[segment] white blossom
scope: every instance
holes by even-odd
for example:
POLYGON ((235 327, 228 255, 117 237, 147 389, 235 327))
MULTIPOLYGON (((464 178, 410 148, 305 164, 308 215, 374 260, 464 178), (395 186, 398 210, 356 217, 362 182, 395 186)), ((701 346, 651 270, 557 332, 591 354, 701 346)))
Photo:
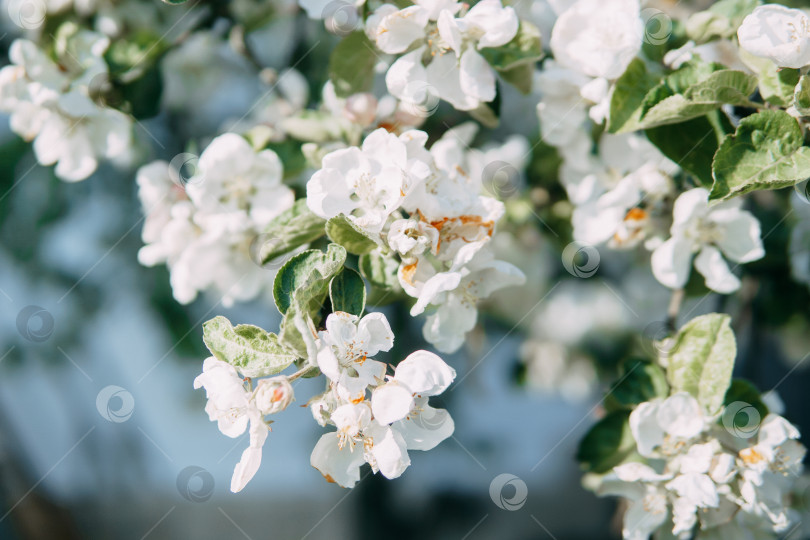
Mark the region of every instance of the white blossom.
POLYGON ((641 19, 638 0, 579 0, 559 16, 552 32, 550 44, 555 60, 561 65, 578 71, 588 76, 615 79, 621 75, 640 50, 644 33, 644 25, 641 19))
POLYGON ((737 33, 741 48, 753 55, 770 59, 780 67, 801 68, 810 63, 810 19, 804 11, 797 9, 793 9, 777 4, 769 4, 756 7, 752 13, 745 17, 737 33))
POLYGON ((10 122, 12 130, 27 140, 32 140, 37 160, 44 165, 56 164, 55 173, 65 181, 77 181, 85 179, 95 171, 100 157, 114 158, 124 153, 130 145, 131 121, 128 116, 118 111, 98 104, 93 100, 96 81, 106 79, 108 70, 102 55, 109 45, 108 37, 88 31, 81 31, 70 38, 69 49, 58 64, 32 42, 22 39, 15 40, 10 47, 9 56, 12 64, 0 69, 0 111, 11 113, 10 122))
POLYGON ((758 220, 750 213, 740 208, 741 202, 737 199, 721 203, 710 207, 708 201, 708 190, 701 188, 694 188, 680 195, 674 204, 671 237, 654 250, 652 257, 652 269, 657 280, 669 288, 682 288, 688 280, 693 256, 697 254, 694 260, 695 267, 706 279, 706 286, 715 291, 726 294, 738 290, 740 281, 731 271, 723 257, 740 264, 760 259, 764 256, 758 220))

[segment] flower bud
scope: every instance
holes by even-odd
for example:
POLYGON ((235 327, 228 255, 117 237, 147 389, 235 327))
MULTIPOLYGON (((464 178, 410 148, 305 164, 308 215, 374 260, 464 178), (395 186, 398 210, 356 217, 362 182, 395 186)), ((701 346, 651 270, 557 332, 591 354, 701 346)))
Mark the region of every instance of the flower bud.
POLYGON ((285 409, 292 401, 294 397, 293 389, 286 377, 281 376, 268 379, 260 380, 255 391, 255 401, 258 408, 264 415, 276 413, 285 409))
POLYGON ((362 126, 368 126, 374 121, 377 113, 377 100, 375 96, 369 93, 358 93, 347 98, 345 106, 345 115, 349 120, 362 126))

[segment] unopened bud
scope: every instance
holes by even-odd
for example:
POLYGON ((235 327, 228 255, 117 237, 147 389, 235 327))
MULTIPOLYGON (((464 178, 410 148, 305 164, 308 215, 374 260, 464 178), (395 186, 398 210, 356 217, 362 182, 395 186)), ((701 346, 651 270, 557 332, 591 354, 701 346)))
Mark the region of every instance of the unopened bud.
POLYGON ((292 387, 286 377, 281 376, 268 379, 260 380, 256 388, 255 397, 256 404, 262 414, 266 415, 276 413, 286 409, 289 404, 293 401, 294 395, 292 387))

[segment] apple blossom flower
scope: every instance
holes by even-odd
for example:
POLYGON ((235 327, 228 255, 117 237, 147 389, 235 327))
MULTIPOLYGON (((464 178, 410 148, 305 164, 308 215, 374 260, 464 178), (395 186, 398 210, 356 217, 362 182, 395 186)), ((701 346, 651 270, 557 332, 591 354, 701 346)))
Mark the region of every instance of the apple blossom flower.
POLYGON ((10 113, 11 129, 27 140, 32 140, 37 160, 44 165, 56 164, 55 174, 65 181, 77 181, 85 179, 97 169, 99 157, 112 158, 119 156, 129 148, 131 136, 131 121, 128 116, 116 110, 99 105, 93 100, 91 82, 98 77, 107 77, 107 67, 102 56, 109 45, 109 39, 94 32, 80 31, 70 38, 71 49, 67 54, 67 59, 56 63, 33 42, 23 39, 14 40, 8 52, 12 64, 0 69, 0 111, 10 113))
POLYGON ((619 77, 640 51, 644 34, 644 25, 640 15, 639 0, 579 0, 559 16, 554 26, 550 41, 550 46, 556 61, 561 65, 575 70, 592 77, 600 77, 611 80, 619 77))
POLYGON ((652 255, 652 269, 657 280, 667 287, 682 288, 689 278, 693 255, 697 253, 694 263, 695 267, 706 279, 707 288, 726 294, 737 290, 740 285, 739 279, 733 275, 723 257, 738 263, 745 263, 760 259, 764 256, 759 223, 752 214, 740 208, 741 202, 737 199, 710 207, 708 203, 708 191, 703 188, 694 188, 680 195, 674 204, 671 238, 656 248, 652 255))
POLYGON ((390 4, 384 4, 367 19, 366 33, 384 53, 397 54, 405 52, 416 43, 421 45, 394 61, 386 75, 388 91, 401 100, 420 102, 428 97, 424 93, 430 89, 459 110, 471 110, 495 98, 495 71, 478 51, 483 48, 502 46, 512 40, 517 33, 519 22, 513 7, 504 7, 499 0, 481 0, 460 17, 455 16, 464 8, 460 3, 432 0, 423 0, 401 10, 390 4), (425 66, 422 60, 430 57, 429 63, 425 66))
POLYGON ((374 233, 380 233, 388 218, 399 206, 413 185, 422 180, 430 173, 426 163, 413 158, 413 149, 409 148, 407 133, 399 137, 379 128, 366 137, 361 148, 352 147, 332 152, 323 157, 322 168, 315 173, 307 184, 307 205, 313 213, 326 219, 345 214, 360 227, 374 233))
POLYGON ((750 529, 761 529, 764 537, 787 530, 790 520, 786 509, 791 487, 801 472, 805 448, 796 440, 800 433, 778 414, 770 413, 758 427, 756 444, 750 445, 749 441, 716 421, 718 416, 705 415, 694 397, 685 393, 677 393, 669 397, 639 404, 630 414, 630 426, 638 454, 649 461, 624 463, 615 467, 604 477, 598 490, 601 495, 620 495, 631 502, 624 516, 623 538, 638 540, 646 539, 671 519, 673 535, 686 537, 699 525, 702 531, 734 531, 730 522, 735 515, 741 515, 750 529))
POLYGON ((780 67, 801 68, 810 64, 810 19, 805 11, 789 8, 775 3, 756 7, 753 12, 746 16, 738 30, 737 34, 741 48, 747 52, 756 56, 770 59, 780 67))
POLYGON ((396 366, 395 375, 385 382, 380 378, 374 382, 370 401, 363 398, 346 401, 330 389, 317 399, 318 416, 335 425, 338 430, 323 435, 314 448, 311 457, 311 464, 322 473, 327 480, 345 487, 353 487, 360 478, 359 469, 365 462, 388 479, 398 478, 410 464, 409 450, 430 450, 452 434, 454 429, 453 420, 445 410, 428 406, 428 397, 442 393, 455 379, 455 371, 434 354, 426 351, 415 351, 396 366), (333 402, 325 405, 324 400, 333 402))
MULTIPOLYGON (((165 262, 171 271, 170 280, 175 299, 182 304, 192 302, 201 291, 213 290, 220 294, 224 305, 255 298, 262 290, 272 286, 274 274, 258 264, 251 252, 252 246, 270 220, 293 205, 294 192, 282 182, 282 165, 277 155, 271 150, 256 151, 239 135, 228 133, 214 139, 200 156, 195 174, 187 179, 181 179, 175 165, 160 161, 146 165, 138 171, 139 196, 146 216, 142 237, 146 245, 139 251, 139 261, 148 267, 165 262)), ((188 161, 197 161, 195 157, 188 155, 188 161)))
POLYGON ((194 380, 194 389, 205 388, 208 400, 205 408, 211 421, 216 421, 221 432, 229 437, 234 438, 244 433, 249 424, 250 443, 235 468, 231 484, 231 492, 240 492, 256 473, 260 465, 263 445, 266 440, 269 429, 263 418, 263 414, 259 407, 252 392, 247 390, 242 379, 232 365, 210 356, 203 364, 203 373, 194 380))
POLYGON ((323 374, 337 386, 339 393, 352 399, 359 395, 364 395, 367 387, 374 384, 383 378, 386 368, 384 363, 372 359, 378 352, 390 350, 393 345, 394 336, 384 315, 380 313, 369 313, 362 318, 343 312, 329 314, 325 323, 326 331, 319 332, 317 344, 317 364, 323 374))

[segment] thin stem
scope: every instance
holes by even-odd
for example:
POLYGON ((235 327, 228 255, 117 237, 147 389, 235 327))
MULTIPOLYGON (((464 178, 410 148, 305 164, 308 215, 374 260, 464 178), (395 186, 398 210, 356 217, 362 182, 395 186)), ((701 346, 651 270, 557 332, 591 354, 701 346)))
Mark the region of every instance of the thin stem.
POLYGON ((685 292, 683 288, 681 288, 673 291, 667 311, 666 325, 669 331, 674 333, 677 328, 677 321, 681 306, 685 296, 685 292))

